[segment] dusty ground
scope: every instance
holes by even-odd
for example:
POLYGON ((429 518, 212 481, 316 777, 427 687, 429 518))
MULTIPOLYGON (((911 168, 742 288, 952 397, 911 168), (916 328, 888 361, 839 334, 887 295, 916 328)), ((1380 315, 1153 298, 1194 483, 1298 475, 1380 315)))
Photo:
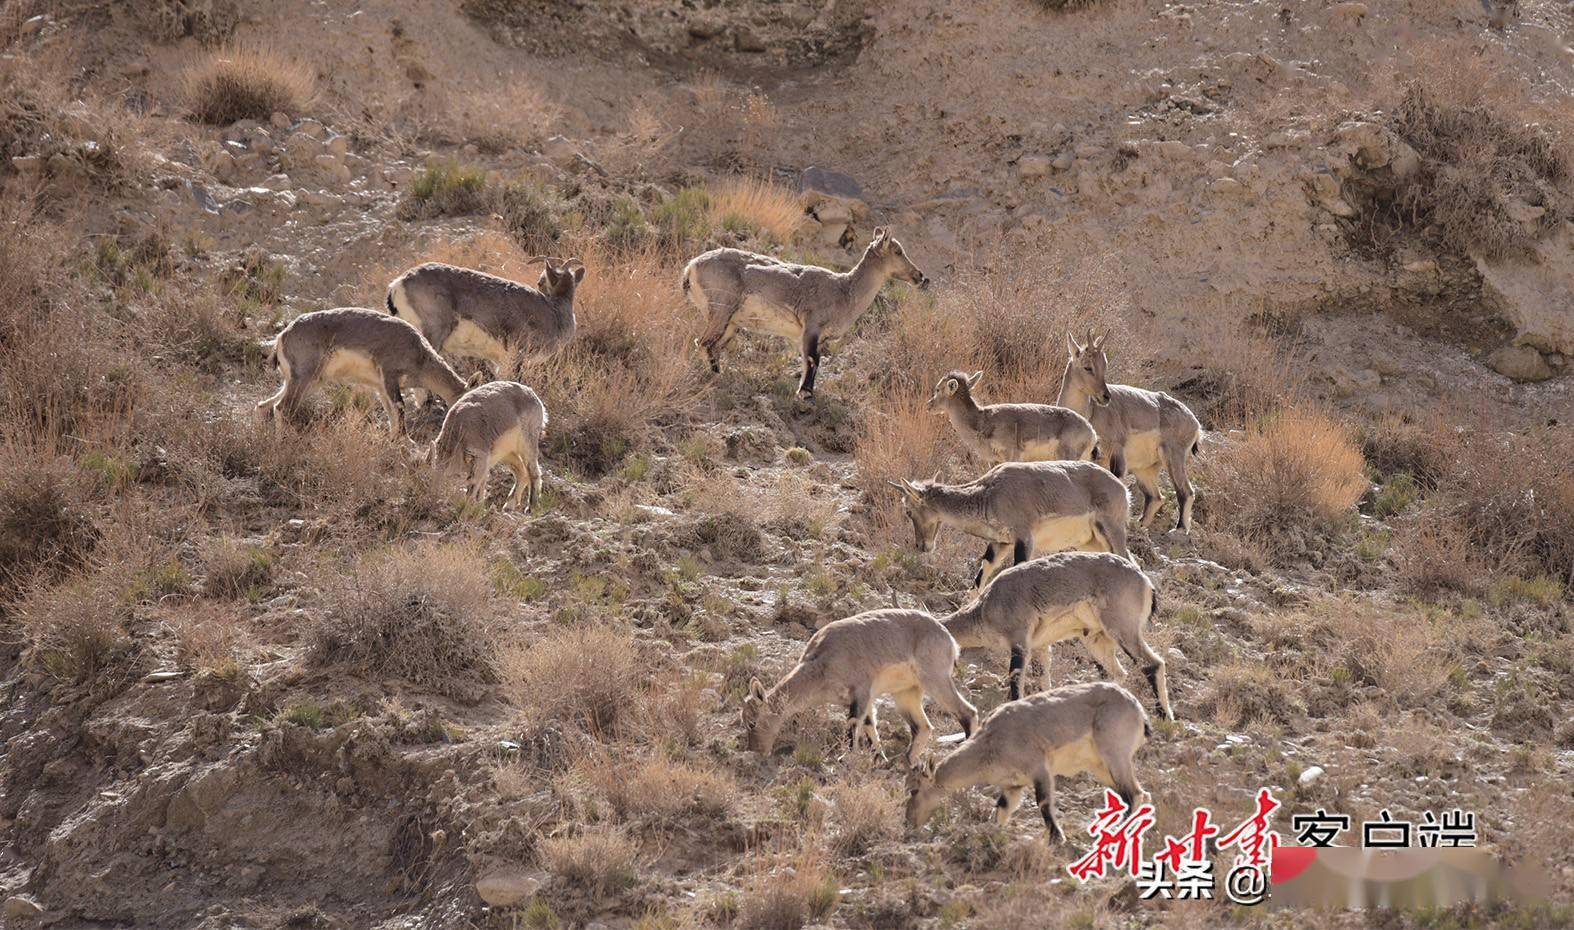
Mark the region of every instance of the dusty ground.
MULTIPOLYGON (((6 417, 5 460, 23 483, 61 474, 73 497, 48 512, 98 539, 80 563, 51 551, 0 600, 1 882, 15 926, 369 927, 970 926, 1567 926, 1574 868, 1561 827, 1574 812, 1573 570, 1553 540, 1574 496, 1565 458, 1574 406, 1565 191, 1513 205, 1530 252, 1479 254, 1445 244, 1441 224, 1378 235, 1384 216, 1360 198, 1399 172, 1389 115, 1416 76, 1462 107, 1483 102, 1566 145, 1574 23, 1564 3, 1530 0, 1509 30, 1491 31, 1476 0, 1304 4, 1116 2, 1057 12, 1026 0, 703 4, 556 2, 197 4, 83 3, 0 5, 8 63, 47 63, 88 115, 134 134, 127 181, 112 187, 27 158, 50 143, 7 127, 5 179, 10 229, 58 241, 78 326, 37 369, 20 364, 23 326, 0 328, 11 386, 71 381, 71 345, 161 348, 86 364, 84 397, 145 376, 155 388, 67 422, 6 417), (1555 906, 1309 915, 1208 904, 1134 905, 1116 881, 1078 888, 1064 876, 1100 795, 1091 779, 1062 779, 1058 804, 1074 848, 1049 850, 1030 810, 997 831, 982 793, 960 796, 923 831, 901 825, 900 718, 883 710, 888 764, 845 755, 831 709, 788 730, 795 747, 762 760, 737 745, 739 702, 752 675, 779 677, 818 624, 892 603, 944 612, 961 603, 977 546, 948 533, 936 554, 916 555, 878 480, 897 462, 913 477, 974 471, 934 418, 900 416, 947 369, 995 357, 990 399, 1050 401, 1063 325, 1114 328, 1113 372, 1178 393, 1206 423, 1196 533, 1134 532, 1133 548, 1163 597, 1149 637, 1167 658, 1178 723, 1160 726, 1137 762, 1169 833, 1199 804, 1234 823, 1268 785, 1295 811, 1475 810, 1485 848, 1549 872, 1555 906), (545 508, 532 516, 459 506, 389 443, 374 406, 331 393, 283 440, 250 425, 251 405, 275 388, 255 346, 297 313, 344 304, 379 306, 387 279, 431 255, 522 276, 535 244, 515 240, 496 206, 424 218, 403 207, 427 165, 448 160, 543 187, 562 203, 562 243, 597 254, 581 319, 587 354, 525 374, 554 404, 545 508), (810 165, 857 179, 856 242, 888 223, 938 285, 929 297, 897 285, 825 367, 814 403, 792 399, 797 363, 778 341, 745 338, 714 381, 686 349, 693 327, 676 289, 681 256, 608 246, 622 203, 654 215, 682 189, 750 175, 793 191, 810 165), (1336 417, 1358 441, 1371 489, 1332 518, 1245 532, 1231 462, 1292 398, 1336 417), (228 34, 309 63, 318 95, 275 125, 204 126, 185 118, 179 76, 228 34), (1496 484, 1542 532, 1498 549, 1484 530, 1447 549, 1435 520, 1479 526, 1457 488, 1496 484), (322 648, 323 632, 379 610, 401 623, 387 666, 358 666, 322 648), (101 663, 69 667, 39 630, 71 630, 113 615, 101 663), (248 256, 255 263, 222 293, 211 340, 162 341, 248 256), (999 316, 1004 337, 964 351, 948 339, 999 316), (1420 583, 1445 553, 1470 573, 1442 586, 1420 583), (172 247, 169 265, 122 258, 151 237, 172 247), (449 649, 451 665, 423 675, 424 649, 449 649), (1540 381, 1503 375, 1505 348, 1540 381), (651 414, 615 433, 619 405, 651 414)), ((959 672, 982 709, 1003 698, 1005 657, 965 654, 959 672)), ((855 260, 812 222, 778 249, 835 265, 855 260)), ((5 557, 29 549, 40 519, 7 499, 5 557)), ((1080 650, 1060 648, 1057 681, 1099 677, 1080 650)), ((759 244, 761 232, 708 228, 703 241, 759 244)), ((414 433, 429 440, 440 414, 427 410, 414 433)))

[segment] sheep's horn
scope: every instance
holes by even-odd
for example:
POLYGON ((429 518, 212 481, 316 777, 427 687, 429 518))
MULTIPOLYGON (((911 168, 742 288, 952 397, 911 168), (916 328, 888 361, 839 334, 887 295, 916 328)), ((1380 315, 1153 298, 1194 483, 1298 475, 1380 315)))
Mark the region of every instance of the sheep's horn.
POLYGON ((585 267, 585 263, 578 257, 572 257, 565 260, 562 264, 561 268, 567 269, 574 266, 585 267))

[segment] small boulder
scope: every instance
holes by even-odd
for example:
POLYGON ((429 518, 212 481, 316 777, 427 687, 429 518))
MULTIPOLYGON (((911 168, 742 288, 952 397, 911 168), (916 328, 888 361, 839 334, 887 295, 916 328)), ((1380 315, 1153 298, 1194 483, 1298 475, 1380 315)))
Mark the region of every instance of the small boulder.
POLYGON ((1307 768, 1300 773, 1297 780, 1299 785, 1304 787, 1309 786, 1314 783, 1323 775, 1325 771, 1321 766, 1314 765, 1307 768))
POLYGON ((476 890, 484 902, 493 907, 508 907, 520 904, 535 894, 541 886, 541 881, 523 868, 515 866, 505 866, 491 871, 477 880, 476 890))
POLYGON ((1052 162, 1047 156, 1039 155, 1024 155, 1018 161, 1017 165, 1020 176, 1025 179, 1041 177, 1049 174, 1052 169, 1052 162))
POLYGON ((800 190, 817 192, 841 199, 863 201, 865 196, 860 186, 851 176, 817 167, 811 166, 803 170, 800 181, 800 190))
POLYGON ((737 51, 749 53, 759 53, 767 51, 767 45, 750 26, 741 24, 734 28, 733 34, 735 47, 737 51))
POLYGON ((1486 363, 1490 368, 1517 382, 1539 382, 1552 377, 1553 371, 1539 351, 1531 346, 1519 345, 1509 345, 1498 348, 1487 356, 1486 363))
POLYGON ((5 900, 3 907, 3 914, 7 921, 28 921, 36 919, 43 914, 44 910, 41 906, 29 898, 19 895, 13 895, 5 900))

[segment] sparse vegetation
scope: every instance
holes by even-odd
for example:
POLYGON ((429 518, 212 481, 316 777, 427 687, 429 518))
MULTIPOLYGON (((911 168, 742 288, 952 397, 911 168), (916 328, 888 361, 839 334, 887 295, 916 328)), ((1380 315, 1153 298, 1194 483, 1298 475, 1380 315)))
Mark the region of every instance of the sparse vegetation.
POLYGON ((500 656, 505 690, 528 718, 538 722, 554 721, 578 726, 593 734, 610 736, 632 723, 637 714, 636 698, 640 678, 635 650, 628 634, 584 625, 553 630, 530 645, 510 648, 500 656))
POLYGON ((1272 545, 1286 545, 1297 531, 1328 529, 1346 517, 1367 488, 1362 455, 1345 428, 1317 410, 1293 407, 1269 416, 1250 427, 1243 440, 1222 450, 1206 467, 1210 496, 1222 526, 1272 545))
POLYGON ((329 613, 312 629, 312 661, 319 665, 340 665, 365 676, 392 676, 445 695, 474 695, 478 687, 499 680, 494 655, 494 609, 490 601, 491 586, 483 563, 472 549, 457 545, 424 544, 397 547, 370 556, 332 584, 329 613))
POLYGON ((308 67, 270 48, 255 45, 235 44, 206 53, 182 74, 182 84, 186 105, 195 120, 214 125, 226 125, 244 119, 267 121, 275 111, 293 115, 311 102, 315 94, 315 77, 308 67))
POLYGON ((588 828, 574 835, 544 839, 539 846, 542 863, 552 874, 587 894, 597 898, 620 893, 634 885, 638 879, 639 861, 638 849, 632 840, 621 831, 610 828, 588 828))

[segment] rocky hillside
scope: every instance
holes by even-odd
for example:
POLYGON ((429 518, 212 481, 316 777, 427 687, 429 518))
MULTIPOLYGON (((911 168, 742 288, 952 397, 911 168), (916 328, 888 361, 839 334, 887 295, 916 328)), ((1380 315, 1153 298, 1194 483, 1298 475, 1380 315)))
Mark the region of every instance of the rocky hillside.
MULTIPOLYGON (((0 13, 0 773, 0 889, 7 926, 310 927, 986 927, 1568 926, 1574 861, 1557 832, 1574 812, 1573 472, 1567 455, 1574 407, 1574 183, 1568 133, 1574 13, 1557 0, 1524 0, 1519 17, 1493 22, 1478 0, 982 2, 313 2, 0 3, 0 13), (1271 786, 1294 814, 1322 808, 1360 819, 1471 809, 1490 853, 1545 872, 1551 902, 1312 915, 1205 902, 1136 902, 1129 882, 1067 879, 1102 793, 1088 776, 1061 779, 1057 802, 1070 842, 1051 849, 1032 807, 997 828, 983 792, 958 793, 927 826, 903 824, 905 726, 884 706, 884 759, 846 750, 841 707, 803 714, 764 758, 738 741, 749 681, 779 678, 826 621, 889 605, 948 612, 968 600, 977 542, 950 530, 920 555, 889 478, 968 480, 980 470, 926 401, 946 371, 982 371, 985 400, 1052 402, 1066 362, 1064 333, 1107 332, 1111 379, 1172 391, 1203 420, 1195 531, 1174 533, 1173 492, 1153 529, 1132 528, 1132 551, 1160 591, 1148 638, 1166 660, 1176 714, 1136 756, 1162 832, 1181 834, 1197 804, 1232 824, 1271 786), (516 372, 548 405, 545 499, 533 514, 499 510, 509 479, 495 473, 490 507, 466 503, 387 430, 376 401, 344 387, 322 390, 278 432, 255 423, 253 406, 278 387, 267 348, 290 318, 333 306, 381 307, 389 280, 420 260, 444 260, 533 282, 539 254, 584 258, 576 341, 558 357, 516 372), (702 326, 678 286, 686 259, 723 244, 846 269, 879 226, 889 227, 935 286, 888 285, 853 336, 830 348, 813 401, 796 398, 797 347, 742 335, 713 377, 692 345, 702 326)), ((983 711, 1004 700, 1007 657, 969 649, 957 674, 983 711)), ((1082 649, 1055 650, 1057 683, 1103 677, 1082 649)), ((412 440, 430 442, 444 413, 438 404, 411 414, 412 440)), ((1149 684, 1134 672, 1122 683, 1151 704, 1149 684)))

